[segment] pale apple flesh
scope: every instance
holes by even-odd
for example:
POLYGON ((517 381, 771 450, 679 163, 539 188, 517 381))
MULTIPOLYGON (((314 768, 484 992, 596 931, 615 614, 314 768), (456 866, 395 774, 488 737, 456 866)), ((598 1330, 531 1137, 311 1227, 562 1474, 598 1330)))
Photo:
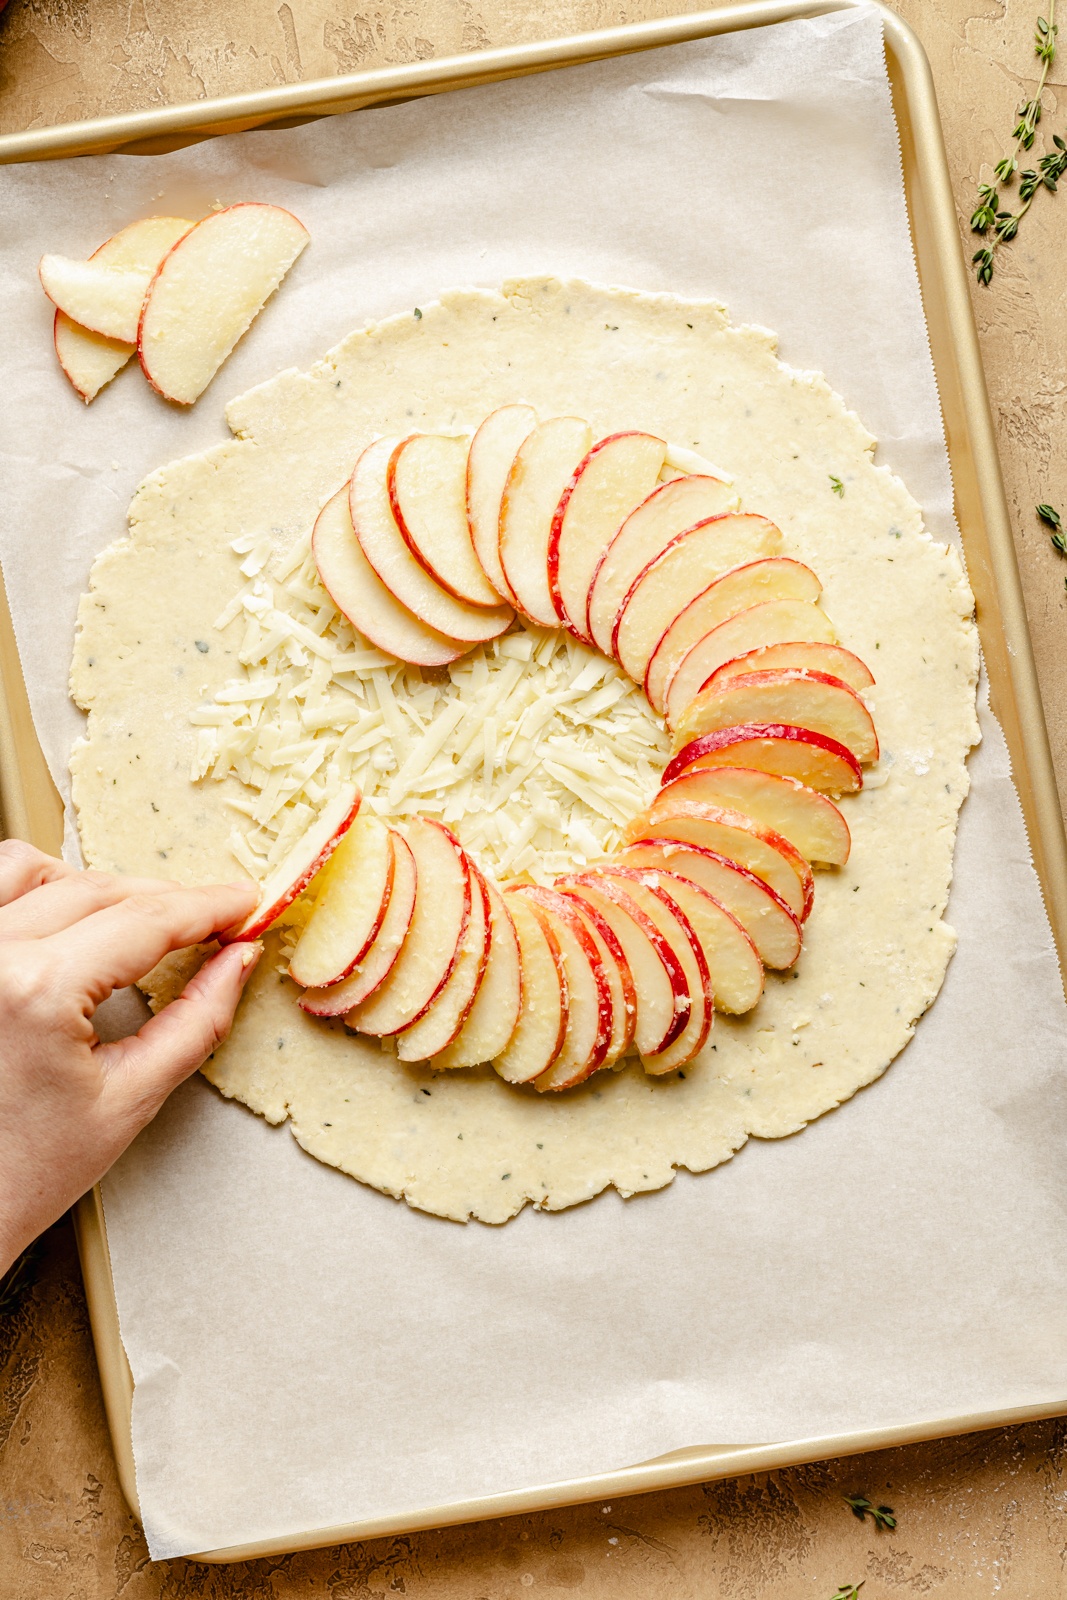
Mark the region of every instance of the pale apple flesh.
POLYGON ((486 880, 467 858, 467 864, 471 877, 471 906, 465 936, 449 977, 425 1013, 413 1024, 397 1035, 397 1058, 409 1062, 428 1060, 447 1048, 457 1037, 476 998, 485 975, 490 943, 490 905, 486 880))
POLYGON ((715 806, 736 809, 787 839, 809 863, 842 866, 848 861, 851 842, 847 821, 832 800, 794 779, 741 767, 695 768, 675 778, 660 790, 659 797, 689 799, 715 806))
POLYGON ((537 415, 531 406, 516 404, 496 408, 475 431, 469 450, 466 473, 466 496, 468 521, 473 546, 479 562, 490 584, 504 597, 508 594, 508 586, 501 566, 499 549, 501 504, 507 479, 519 448, 537 425, 537 415))
POLYGON ((388 905, 379 931, 363 960, 339 983, 327 987, 306 990, 297 1002, 304 1011, 315 1016, 345 1016, 357 1007, 382 984, 396 962, 410 926, 415 904, 417 873, 414 857, 405 839, 396 830, 390 829, 394 860, 393 875, 388 905))
POLYGON ((672 837, 701 845, 740 863, 768 883, 802 923, 809 916, 813 895, 813 876, 809 865, 785 838, 733 808, 718 807, 669 796, 657 796, 646 812, 631 823, 624 836, 628 844, 652 836, 672 837))
POLYGON ((587 630, 603 654, 610 655, 614 624, 631 585, 648 564, 683 531, 734 507, 737 498, 733 490, 719 479, 702 474, 678 477, 658 487, 628 516, 598 560, 587 597, 587 630))
POLYGON ((592 434, 588 423, 577 417, 564 416, 551 419, 537 426, 516 452, 505 486, 501 503, 499 537, 500 562, 510 598, 524 614, 545 627, 559 626, 550 586, 548 552, 555 510, 575 471, 589 449, 592 434))
POLYGON ((671 673, 689 650, 705 635, 736 614, 749 608, 772 600, 787 599, 816 602, 821 594, 821 584, 815 573, 804 564, 789 557, 776 556, 745 563, 727 572, 708 585, 674 618, 658 641, 647 668, 644 683, 646 694, 655 710, 663 712, 665 687, 671 673))
POLYGON ((843 681, 826 674, 788 669, 749 673, 701 691, 680 720, 675 737, 675 751, 704 734, 732 726, 755 722, 781 723, 813 730, 846 747, 861 765, 877 761, 880 748, 871 714, 858 695, 843 681))
POLYGON ((612 1066, 634 1042, 637 1004, 636 989, 629 963, 621 943, 605 917, 589 902, 570 895, 570 901, 588 926, 601 957, 611 990, 612 1012, 612 1034, 603 1066, 612 1066))
POLYGON ((204 217, 179 240, 163 259, 147 290, 136 334, 140 361, 147 380, 166 398, 180 404, 191 405, 206 388, 310 240, 307 231, 294 215, 281 207, 263 203, 241 203, 204 217))
POLYGON ((79 261, 53 254, 46 254, 40 260, 39 273, 42 286, 49 299, 74 322, 90 331, 127 344, 136 342, 141 309, 152 278, 151 272, 123 269, 93 261, 79 261))
POLYGON ((664 716, 669 727, 678 723, 690 703, 723 664, 762 647, 797 641, 809 641, 830 645, 836 641, 836 633, 830 620, 818 605, 807 601, 777 600, 760 604, 738 613, 709 632, 688 651, 668 677, 664 693, 664 716))
POLYGON ((557 618, 581 638, 590 641, 588 607, 591 581, 601 557, 626 518, 654 490, 667 453, 666 441, 637 431, 614 434, 597 442, 580 463, 558 502, 552 521, 547 557, 550 589, 557 618))
POLYGON ((500 607, 502 595, 491 585, 475 553, 467 517, 466 491, 469 444, 466 438, 432 434, 414 434, 399 444, 390 459, 387 477, 391 508, 398 527, 412 554, 435 581, 461 601, 478 606, 500 607))
POLYGON ((815 643, 804 640, 768 644, 725 662, 700 687, 705 688, 717 686, 727 679, 758 671, 789 669, 819 672, 837 678, 859 693, 873 686, 875 679, 866 664, 852 652, 838 645, 815 643))
POLYGON ((500 1077, 511 1083, 531 1082, 549 1069, 560 1054, 567 1031, 569 1000, 563 959, 554 930, 538 908, 518 894, 508 891, 506 898, 519 945, 522 973, 523 1003, 517 1024, 505 1049, 493 1057, 493 1067, 500 1077))
POLYGON ((366 955, 383 922, 393 886, 394 852, 391 831, 375 815, 366 812, 357 817, 319 877, 313 910, 299 938, 290 960, 289 975, 304 988, 330 987, 345 978, 366 955))
POLYGON ((586 924, 562 894, 532 884, 517 887, 513 893, 533 902, 554 933, 564 965, 568 998, 568 1019, 563 1045, 550 1067, 532 1081, 539 1092, 561 1091, 585 1081, 604 1064, 613 1032, 611 988, 595 942, 586 924))
POLYGON ((523 1001, 522 967, 517 935, 504 898, 494 883, 487 877, 484 881, 488 893, 490 908, 490 943, 485 973, 470 1010, 456 1038, 431 1060, 435 1069, 464 1068, 491 1061, 505 1050, 518 1023, 523 1001))
POLYGON ((258 904, 252 913, 239 925, 219 938, 222 944, 258 939, 304 891, 329 860, 356 819, 361 803, 361 795, 354 786, 347 785, 325 804, 315 820, 261 884, 258 904))
POLYGON ((793 779, 819 792, 835 796, 859 791, 863 786, 861 765, 844 745, 811 730, 785 724, 753 723, 730 726, 701 736, 682 746, 669 762, 663 774, 664 785, 688 770, 726 766, 742 766, 793 779))
POLYGON ((417 876, 415 903, 410 926, 398 956, 388 976, 370 997, 346 1016, 347 1025, 361 1032, 381 1037, 394 1035, 418 1020, 427 1011, 447 981, 462 949, 471 909, 471 876, 462 847, 448 828, 433 820, 417 816, 407 825, 407 838, 416 862, 417 876))

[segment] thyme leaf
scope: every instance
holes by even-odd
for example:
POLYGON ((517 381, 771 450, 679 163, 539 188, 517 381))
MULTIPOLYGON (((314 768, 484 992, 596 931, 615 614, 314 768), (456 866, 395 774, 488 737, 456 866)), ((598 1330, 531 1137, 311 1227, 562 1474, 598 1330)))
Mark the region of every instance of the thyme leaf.
POLYGON ((1052 531, 1050 540, 1054 548, 1063 555, 1067 555, 1067 537, 1060 514, 1054 507, 1045 502, 1034 507, 1038 516, 1052 531))
POLYGON ((841 1584, 835 1594, 831 1596, 829 1600, 858 1600, 859 1590, 865 1585, 865 1580, 860 1580, 858 1584, 845 1583, 841 1584))
POLYGON ((892 1508, 886 1505, 876 1505, 863 1495, 852 1496, 844 1495, 843 1498, 857 1518, 863 1521, 869 1513, 877 1528, 891 1530, 896 1528, 897 1520, 892 1508))
POLYGON ((844 498, 845 488, 843 481, 838 477, 829 474, 832 492, 840 498, 844 498))

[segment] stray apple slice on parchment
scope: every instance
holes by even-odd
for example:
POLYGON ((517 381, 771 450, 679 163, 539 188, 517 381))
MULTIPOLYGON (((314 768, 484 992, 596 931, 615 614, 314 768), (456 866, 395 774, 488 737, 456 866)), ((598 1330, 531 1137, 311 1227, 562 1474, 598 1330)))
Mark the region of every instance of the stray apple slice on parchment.
POLYGON ((49 299, 72 320, 93 333, 128 344, 135 344, 142 306, 151 280, 151 272, 126 270, 92 261, 80 261, 54 254, 46 254, 41 259, 38 270, 42 286, 49 299))

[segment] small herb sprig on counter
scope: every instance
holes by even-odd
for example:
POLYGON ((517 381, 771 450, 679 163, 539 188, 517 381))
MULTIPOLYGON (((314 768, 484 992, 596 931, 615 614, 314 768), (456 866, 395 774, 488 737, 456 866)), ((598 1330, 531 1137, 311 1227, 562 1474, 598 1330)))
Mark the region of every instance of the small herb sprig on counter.
POLYGON ((860 1495, 854 1496, 845 1495, 843 1498, 857 1518, 863 1521, 869 1513, 878 1529, 896 1529, 897 1521, 892 1508, 885 1505, 876 1506, 865 1496, 860 1495))
POLYGON ((831 1596, 829 1600, 859 1600, 859 1591, 864 1585, 866 1580, 861 1580, 856 1584, 846 1583, 841 1584, 835 1594, 831 1596))
POLYGON ((1051 504, 1043 503, 1035 507, 1036 513, 1040 520, 1051 529, 1050 541, 1056 550, 1067 556, 1067 535, 1064 530, 1061 515, 1051 504))
POLYGON ((998 185, 1010 186, 1019 167, 1020 153, 1031 151, 1042 112, 1042 97, 1056 53, 1057 26, 1055 22, 1055 0, 1049 0, 1049 18, 1038 17, 1034 38, 1034 52, 1042 65, 1034 95, 1018 108, 1016 125, 1013 130, 1014 146, 994 167, 996 183, 979 185, 978 204, 971 218, 971 231, 985 237, 992 233, 991 241, 975 252, 972 260, 980 284, 987 285, 992 281, 997 248, 1015 238, 1021 222, 1041 188, 1055 194, 1059 180, 1067 173, 1067 144, 1058 134, 1053 136, 1053 149, 1040 158, 1035 167, 1022 170, 1019 175, 1019 208, 1014 211, 1003 208, 998 185))

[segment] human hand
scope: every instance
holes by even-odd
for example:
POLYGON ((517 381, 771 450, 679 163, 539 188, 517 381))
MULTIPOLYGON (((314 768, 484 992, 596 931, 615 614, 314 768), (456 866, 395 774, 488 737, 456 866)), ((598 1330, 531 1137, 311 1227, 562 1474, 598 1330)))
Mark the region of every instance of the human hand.
POLYGON ((244 918, 257 902, 257 889, 252 882, 189 888, 167 881, 78 871, 20 841, 0 842, 0 1273, 41 1232, 102 1176, 180 1082, 193 1073, 227 1035, 244 986, 263 948, 255 943, 236 943, 220 950, 203 965, 178 998, 145 1023, 137 1034, 110 1044, 97 1041, 92 1013, 113 991, 139 980, 169 952, 205 941, 244 918))

